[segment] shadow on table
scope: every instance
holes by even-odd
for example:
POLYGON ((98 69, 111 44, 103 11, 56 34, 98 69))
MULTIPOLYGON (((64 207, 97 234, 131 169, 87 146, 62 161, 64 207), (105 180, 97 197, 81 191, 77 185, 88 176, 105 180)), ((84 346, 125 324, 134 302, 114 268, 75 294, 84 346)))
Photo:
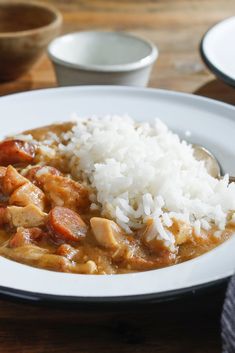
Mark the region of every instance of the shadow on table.
POLYGON ((33 78, 31 73, 29 73, 14 81, 8 82, 0 82, 0 96, 2 96, 8 94, 19 92, 29 91, 30 90, 43 88, 54 87, 55 83, 48 84, 48 82, 41 81, 39 82, 34 82, 33 78))
POLYGON ((235 88, 232 87, 228 85, 217 79, 215 79, 205 84, 199 88, 194 92, 194 94, 222 101, 231 104, 235 105, 235 88))
POLYGON ((31 90, 33 87, 32 75, 29 72, 25 77, 24 75, 24 80, 21 78, 18 79, 14 81, 6 82, 0 82, 0 96, 12 93, 23 91, 31 90))

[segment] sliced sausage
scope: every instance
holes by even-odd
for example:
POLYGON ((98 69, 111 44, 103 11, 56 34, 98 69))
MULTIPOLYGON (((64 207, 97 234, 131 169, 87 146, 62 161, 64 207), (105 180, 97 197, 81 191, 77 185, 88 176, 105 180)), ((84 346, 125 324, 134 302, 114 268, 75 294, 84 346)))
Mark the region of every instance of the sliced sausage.
POLYGON ((48 227, 54 239, 61 241, 67 242, 68 241, 72 241, 76 242, 85 237, 87 231, 87 227, 79 215, 75 212, 67 208, 63 207, 56 207, 51 210, 49 214, 49 218, 48 227))
POLYGON ((31 143, 25 141, 19 140, 7 140, 0 143, 0 165, 5 166, 9 165, 10 164, 30 164, 33 160, 35 156, 35 146, 31 143))

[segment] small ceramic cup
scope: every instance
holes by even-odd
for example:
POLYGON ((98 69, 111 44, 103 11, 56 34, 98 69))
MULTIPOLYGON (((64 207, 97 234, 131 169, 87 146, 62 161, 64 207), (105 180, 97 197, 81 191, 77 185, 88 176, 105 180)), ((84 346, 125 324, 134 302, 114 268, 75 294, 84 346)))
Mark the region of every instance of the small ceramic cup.
POLYGON ((147 85, 152 67, 158 56, 158 50, 154 44, 141 38, 121 32, 84 31, 82 32, 71 33, 60 37, 51 42, 48 48, 48 54, 53 63, 59 85, 63 86, 72 85, 86 85, 99 84, 145 86, 147 85))

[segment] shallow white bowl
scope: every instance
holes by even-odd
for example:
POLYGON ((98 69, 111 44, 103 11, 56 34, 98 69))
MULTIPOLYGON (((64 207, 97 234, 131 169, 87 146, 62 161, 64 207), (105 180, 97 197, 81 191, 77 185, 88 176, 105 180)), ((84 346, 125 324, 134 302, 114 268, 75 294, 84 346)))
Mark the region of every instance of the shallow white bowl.
MULTIPOLYGON (((160 118, 184 138, 187 130, 191 131, 190 142, 201 144, 210 149, 218 158, 225 172, 235 175, 235 119, 235 107, 219 102, 193 95, 161 90, 111 86, 88 86, 84 87, 58 88, 28 92, 11 95, 0 98, 0 116, 4 117, 1 123, 1 138, 5 135, 58 121, 70 120, 73 112, 81 116, 129 113, 134 118, 139 121, 149 121, 156 117, 160 118)), ((5 259, 0 256, 0 293, 7 295, 33 300, 76 302, 105 302, 155 300, 164 300, 220 282, 234 273, 235 263, 234 251, 235 247, 235 235, 223 244, 208 253, 187 262, 166 268, 144 272, 118 275, 85 275, 60 273, 34 268, 5 259)))
POLYGON ((200 49, 202 57, 204 61, 210 70, 215 73, 215 75, 230 85, 235 86, 235 48, 234 44, 235 32, 235 15, 218 23, 214 26, 210 28, 204 36, 201 42, 200 49))
POLYGON ((147 85, 152 67, 158 56, 158 50, 154 44, 141 38, 122 32, 112 32, 89 31, 72 33, 60 37, 51 42, 48 48, 48 54, 53 63, 59 85, 63 86, 72 85, 97 84, 108 84, 138 86, 143 86, 147 85))

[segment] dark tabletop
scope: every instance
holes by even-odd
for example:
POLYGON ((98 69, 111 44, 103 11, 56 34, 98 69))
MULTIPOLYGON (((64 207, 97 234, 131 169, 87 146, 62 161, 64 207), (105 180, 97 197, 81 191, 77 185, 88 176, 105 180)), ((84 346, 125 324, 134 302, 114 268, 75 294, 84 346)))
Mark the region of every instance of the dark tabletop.
MULTIPOLYGON (((0 353, 51 353, 55 352, 74 353, 106 353, 110 352, 115 353, 215 353, 220 352, 220 316, 226 285, 166 303, 153 303, 149 305, 108 306, 78 307, 59 307, 21 303, 4 298, 0 300, 0 353)), ((235 90, 216 79, 205 67, 200 58, 198 48, 201 37, 210 26, 219 21, 235 14, 235 0, 82 0, 43 0, 55 5, 63 12, 64 18, 63 32, 87 29, 126 30, 134 34, 145 36, 157 44, 160 51, 160 56, 151 76, 150 86, 199 94, 235 104, 235 90)), ((0 94, 45 87, 56 86, 55 77, 49 61, 45 55, 31 72, 15 82, 0 84, 0 94)))
POLYGON ((84 306, 70 307, 22 303, 18 303, 3 299, 0 303, 0 352, 35 353, 47 353, 56 352, 60 353, 91 352, 104 353, 108 352, 137 353, 221 353, 220 332, 220 316, 224 295, 225 285, 208 290, 163 303, 157 303, 132 305, 84 306))

